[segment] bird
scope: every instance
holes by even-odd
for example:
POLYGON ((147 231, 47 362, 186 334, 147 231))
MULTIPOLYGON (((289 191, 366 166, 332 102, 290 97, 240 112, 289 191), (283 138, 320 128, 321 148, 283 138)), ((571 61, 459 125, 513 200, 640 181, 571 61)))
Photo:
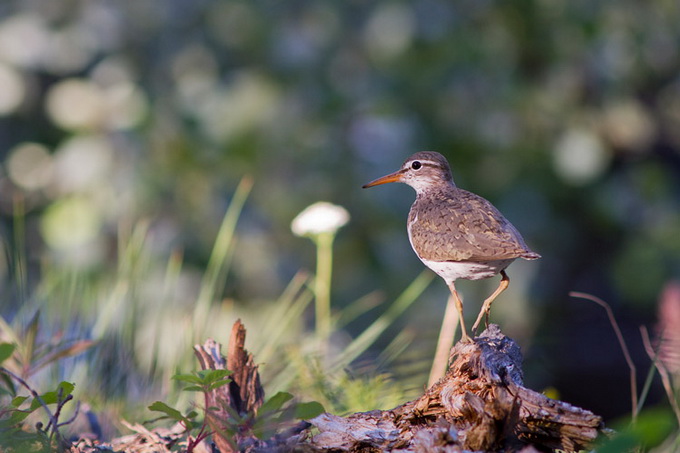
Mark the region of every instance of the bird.
POLYGON ((485 198, 455 186, 448 160, 438 152, 420 151, 406 159, 399 170, 365 184, 363 189, 393 182, 405 183, 415 190, 416 198, 409 212, 407 226, 409 241, 419 259, 446 282, 456 305, 462 333, 461 341, 470 342, 463 316, 463 305, 455 286, 457 279, 477 280, 490 278, 500 274, 501 278, 499 286, 484 302, 472 330, 474 335, 483 317, 488 322, 491 304, 510 285, 506 269, 516 259, 534 260, 542 256, 529 249, 518 230, 485 198))

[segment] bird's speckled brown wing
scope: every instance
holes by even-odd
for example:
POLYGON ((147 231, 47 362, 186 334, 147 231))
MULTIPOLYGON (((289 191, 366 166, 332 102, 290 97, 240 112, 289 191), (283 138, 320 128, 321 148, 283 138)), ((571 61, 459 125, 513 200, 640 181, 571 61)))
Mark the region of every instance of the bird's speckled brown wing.
POLYGON ((486 199, 467 191, 456 188, 451 191, 429 193, 416 199, 409 216, 409 235, 416 252, 422 258, 434 261, 488 261, 520 258, 534 259, 540 256, 529 250, 520 234, 508 220, 486 199))

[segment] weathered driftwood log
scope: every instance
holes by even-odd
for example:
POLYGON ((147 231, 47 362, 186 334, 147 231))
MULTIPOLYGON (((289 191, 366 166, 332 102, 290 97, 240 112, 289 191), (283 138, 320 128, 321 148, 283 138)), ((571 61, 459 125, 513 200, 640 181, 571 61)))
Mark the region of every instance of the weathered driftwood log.
POLYGON ((502 334, 496 325, 492 325, 471 343, 459 343, 452 349, 451 364, 444 378, 428 389, 422 397, 391 410, 359 413, 343 418, 324 413, 310 422, 321 431, 311 440, 314 446, 345 451, 446 451, 457 452, 462 450, 483 451, 577 451, 590 445, 603 429, 602 419, 593 413, 547 397, 522 386, 521 353, 516 343, 502 334))

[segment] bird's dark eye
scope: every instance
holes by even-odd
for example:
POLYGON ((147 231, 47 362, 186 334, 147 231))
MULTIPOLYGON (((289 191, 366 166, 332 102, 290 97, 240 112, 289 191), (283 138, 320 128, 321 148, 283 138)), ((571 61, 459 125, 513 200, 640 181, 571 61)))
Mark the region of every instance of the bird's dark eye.
POLYGON ((415 161, 411 164, 411 168, 415 170, 417 170, 421 168, 422 166, 421 162, 417 161, 415 161))

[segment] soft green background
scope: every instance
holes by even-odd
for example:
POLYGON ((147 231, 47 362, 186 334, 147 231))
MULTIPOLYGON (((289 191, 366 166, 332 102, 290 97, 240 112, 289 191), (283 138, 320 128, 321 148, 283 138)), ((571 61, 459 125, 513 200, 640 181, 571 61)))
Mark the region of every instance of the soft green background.
MULTIPOLYGON (((168 394, 168 376, 191 366, 190 345, 210 335, 225 343, 232 321, 241 315, 256 342, 278 296, 299 269, 315 270, 314 244, 290 233, 290 220, 309 204, 322 199, 344 206, 353 218, 336 236, 332 298, 336 310, 375 290, 377 300, 393 300, 424 268, 408 245, 404 222, 414 193, 406 186, 386 186, 364 191, 360 185, 396 169, 407 156, 418 150, 438 150, 449 158, 457 184, 490 199, 518 228, 532 248, 543 255, 542 261, 512 264, 510 290, 497 301, 491 318, 524 347, 527 385, 540 389, 553 386, 565 400, 613 418, 629 410, 628 372, 602 308, 567 296, 569 290, 587 291, 610 302, 642 373, 649 369, 637 326, 655 327, 660 293, 680 272, 680 8, 675 0, 632 1, 554 0, 489 1, 472 0, 368 1, 3 0, 0 4, 0 200, 2 246, 0 315, 19 327, 40 309, 45 338, 57 332, 70 339, 92 338, 101 342, 83 358, 66 360, 50 376, 75 380, 78 390, 145 403, 168 394), (237 224, 231 268, 212 303, 223 307, 211 330, 196 332, 188 328, 220 223, 239 182, 247 174, 255 182, 237 224)), ((418 301, 367 354, 368 361, 401 332, 409 342, 397 375, 409 375, 412 395, 424 384, 447 294, 444 283, 436 279, 418 301)), ((484 297, 498 282, 460 283, 471 320, 484 297)), ((333 338, 339 348, 379 316, 381 307, 364 314, 333 338)), ((313 314, 309 310, 295 329, 312 329, 313 314)))

